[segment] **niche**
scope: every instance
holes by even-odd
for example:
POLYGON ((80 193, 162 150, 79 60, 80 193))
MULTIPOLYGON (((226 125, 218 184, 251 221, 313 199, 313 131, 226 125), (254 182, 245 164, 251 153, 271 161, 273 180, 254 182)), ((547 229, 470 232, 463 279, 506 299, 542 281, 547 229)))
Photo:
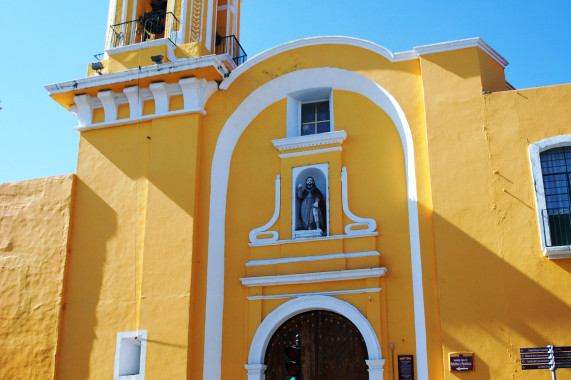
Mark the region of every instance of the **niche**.
POLYGON ((324 237, 329 235, 329 208, 328 163, 293 168, 292 173, 292 239, 324 237))

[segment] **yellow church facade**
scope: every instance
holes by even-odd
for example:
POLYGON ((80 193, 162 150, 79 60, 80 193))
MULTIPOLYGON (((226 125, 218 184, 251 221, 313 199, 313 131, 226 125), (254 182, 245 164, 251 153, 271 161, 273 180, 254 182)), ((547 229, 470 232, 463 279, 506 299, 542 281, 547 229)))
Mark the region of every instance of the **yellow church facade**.
MULTIPOLYGON (((394 53, 374 43, 347 37, 316 37, 283 44, 247 60, 239 38, 240 0, 111 0, 104 58, 90 65, 86 77, 45 87, 56 101, 77 116, 80 142, 76 174, 0 185, 1 235, 0 377, 15 379, 282 379, 290 375, 297 379, 535 379, 549 376, 550 369, 525 370, 521 348, 571 347, 571 125, 571 85, 515 90, 504 78, 505 59, 479 38, 447 42, 394 53), (286 357, 285 351, 293 346, 300 357, 286 357)), ((555 373, 561 378, 571 378, 563 360, 555 373)))

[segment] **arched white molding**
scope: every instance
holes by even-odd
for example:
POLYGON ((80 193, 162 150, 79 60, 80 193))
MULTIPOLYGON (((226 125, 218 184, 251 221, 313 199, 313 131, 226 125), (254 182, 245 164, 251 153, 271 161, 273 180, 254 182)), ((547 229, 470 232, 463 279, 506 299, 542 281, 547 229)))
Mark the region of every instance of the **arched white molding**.
POLYGON ((342 202, 343 210, 348 217, 355 222, 345 226, 345 233, 349 235, 350 234, 360 234, 368 232, 374 232, 376 229, 376 221, 371 218, 362 218, 355 215, 350 211, 348 204, 347 177, 346 167, 343 167, 341 175, 342 187, 342 202), (366 229, 351 230, 356 226, 367 226, 366 229))
MULTIPOLYGON (((340 45, 346 45, 360 47, 376 53, 384 57, 391 62, 418 58, 413 52, 399 53, 395 55, 389 50, 382 46, 366 40, 351 37, 337 36, 320 36, 301 39, 285 43, 269 49, 258 54, 251 58, 234 70, 229 78, 224 79, 220 85, 220 89, 224 90, 228 88, 233 81, 243 73, 255 65, 271 57, 282 53, 288 51, 302 47, 327 44, 340 45)), ((326 84, 324 88, 331 87, 326 84)))
POLYGON ((499 54, 481 39, 477 37, 439 43, 430 45, 418 46, 412 50, 403 52, 393 53, 389 50, 379 45, 366 40, 356 38, 341 36, 321 36, 302 39, 282 44, 258 54, 241 65, 233 71, 231 76, 223 81, 219 88, 223 90, 227 89, 236 78, 253 66, 271 57, 281 53, 302 47, 327 44, 334 45, 345 45, 359 47, 369 50, 384 57, 392 62, 398 62, 416 59, 422 55, 474 47, 477 47, 487 54, 504 68, 509 63, 499 54))
POLYGON ((277 220, 279 216, 280 210, 280 175, 278 174, 275 181, 275 208, 274 213, 270 221, 263 226, 258 228, 253 229, 249 234, 250 241, 251 243, 270 242, 278 241, 279 235, 277 231, 268 231, 269 228, 274 225, 277 220), (258 237, 259 235, 263 235, 266 234, 270 234, 272 237, 259 239, 258 237))
MULTIPOLYGON (((250 349, 246 369, 253 368, 259 368, 260 365, 264 365, 264 359, 266 350, 270 340, 277 329, 285 322, 294 316, 307 311, 316 310, 325 310, 337 313, 350 320, 360 332, 365 342, 367 348, 368 356, 367 364, 373 363, 374 370, 369 371, 369 380, 382 380, 382 368, 384 362, 379 341, 375 332, 367 319, 352 305, 346 302, 333 297, 323 296, 308 296, 294 299, 283 304, 270 313, 262 322, 255 334, 250 349), (381 368, 379 371, 379 364, 381 368)), ((252 373, 248 371, 248 380, 263 380, 263 373, 252 373)))
POLYGON ((207 278, 206 301, 205 336, 209 336, 204 345, 204 364, 203 379, 216 380, 221 379, 222 322, 224 295, 225 218, 230 164, 233 151, 241 135, 247 127, 262 110, 293 92, 305 89, 325 87, 357 93, 366 97, 386 112, 393 122, 400 136, 405 162, 412 272, 417 363, 418 377, 422 379, 428 379, 428 373, 425 318, 419 233, 418 213, 413 141, 409 125, 403 111, 392 95, 379 85, 361 74, 336 68, 318 68, 295 71, 285 74, 266 83, 255 90, 241 103, 227 120, 218 138, 213 159, 211 173, 207 278))
POLYGON ((535 195, 541 246, 545 255, 551 259, 571 257, 571 246, 557 246, 551 247, 551 241, 548 218, 541 213, 547 208, 546 203, 543 178, 540 156, 541 153, 550 149, 567 146, 571 146, 571 135, 558 135, 541 140, 532 144, 528 148, 529 152, 535 195))

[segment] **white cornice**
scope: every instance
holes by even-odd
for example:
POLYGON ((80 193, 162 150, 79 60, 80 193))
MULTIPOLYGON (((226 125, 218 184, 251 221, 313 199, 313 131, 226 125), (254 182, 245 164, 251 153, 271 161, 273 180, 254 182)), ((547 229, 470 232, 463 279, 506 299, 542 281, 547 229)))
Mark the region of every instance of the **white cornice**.
POLYGON ((359 257, 368 257, 375 256, 380 257, 380 253, 376 251, 366 251, 368 252, 342 253, 321 255, 298 257, 291 257, 275 259, 256 260, 250 261, 246 264, 247 267, 260 266, 270 265, 285 264, 303 262, 307 262, 322 261, 338 259, 347 259, 359 257))
POLYGON ((208 99, 217 89, 217 82, 194 78, 181 79, 178 83, 155 82, 151 84, 149 88, 140 88, 136 86, 125 87, 121 93, 116 93, 110 90, 99 91, 95 97, 84 94, 74 96, 74 103, 69 110, 78 117, 78 124, 74 129, 81 131, 111 127, 169 116, 191 113, 198 113, 205 115, 205 104, 208 99), (182 110, 169 111, 170 97, 181 94, 183 95, 184 106, 182 110), (147 115, 142 115, 142 106, 144 101, 153 99, 155 106, 155 113, 147 115), (104 122, 92 123, 93 111, 98 108, 104 108, 104 122), (129 118, 123 119, 118 119, 118 107, 123 104, 129 104, 129 118))
POLYGON ((412 51, 394 53, 382 46, 366 40, 356 38, 340 36, 322 36, 302 39, 285 43, 260 53, 249 59, 243 64, 233 71, 229 77, 222 81, 219 89, 226 90, 236 78, 253 66, 265 60, 284 52, 299 48, 317 45, 345 45, 359 47, 369 50, 382 56, 392 62, 399 62, 417 59, 420 55, 472 47, 478 47, 493 58, 504 68, 509 63, 479 37, 453 41, 415 47, 412 51))
POLYGON ((354 289, 331 291, 314 292, 304 293, 296 293, 280 294, 270 295, 248 296, 247 299, 251 301, 254 300, 280 299, 293 298, 312 296, 334 296, 352 294, 379 293, 383 288, 378 287, 376 288, 370 288, 354 289))
POLYGON ((479 37, 471 38, 453 41, 421 46, 415 47, 414 50, 418 56, 422 55, 442 52, 462 49, 474 47, 478 47, 500 64, 504 68, 508 65, 508 61, 506 60, 487 44, 479 37))
POLYGON ((87 89, 89 88, 103 86, 156 76, 207 67, 214 67, 219 73, 221 78, 227 74, 226 62, 230 65, 235 65, 231 58, 227 55, 211 55, 202 57, 187 59, 183 59, 173 62, 168 62, 161 64, 132 69, 115 73, 100 75, 94 75, 90 77, 64 82, 54 84, 46 85, 45 88, 50 95, 87 89))
POLYGON ((273 286, 278 285, 301 284, 321 282, 364 279, 383 276, 386 273, 387 269, 383 267, 379 267, 377 268, 372 268, 334 271, 294 274, 270 276, 263 276, 240 278, 242 284, 247 287, 260 286, 273 286))
POLYGON ((280 151, 311 147, 332 144, 340 144, 346 139, 347 135, 345 131, 336 131, 332 132, 320 133, 312 135, 291 137, 276 140, 272 140, 274 147, 280 151))

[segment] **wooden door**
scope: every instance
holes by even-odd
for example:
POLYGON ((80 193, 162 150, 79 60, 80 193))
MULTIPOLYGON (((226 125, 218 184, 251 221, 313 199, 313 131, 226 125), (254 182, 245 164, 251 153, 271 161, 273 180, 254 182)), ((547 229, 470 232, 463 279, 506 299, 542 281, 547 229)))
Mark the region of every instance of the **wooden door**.
POLYGON ((347 318, 333 312, 317 310, 300 314, 288 320, 275 332, 270 341, 266 352, 265 363, 267 365, 266 380, 284 380, 286 375, 285 366, 285 348, 294 344, 296 335, 300 334, 301 352, 301 380, 347 379, 356 380, 368 380, 368 371, 365 361, 368 357, 365 343, 359 331, 347 318))

